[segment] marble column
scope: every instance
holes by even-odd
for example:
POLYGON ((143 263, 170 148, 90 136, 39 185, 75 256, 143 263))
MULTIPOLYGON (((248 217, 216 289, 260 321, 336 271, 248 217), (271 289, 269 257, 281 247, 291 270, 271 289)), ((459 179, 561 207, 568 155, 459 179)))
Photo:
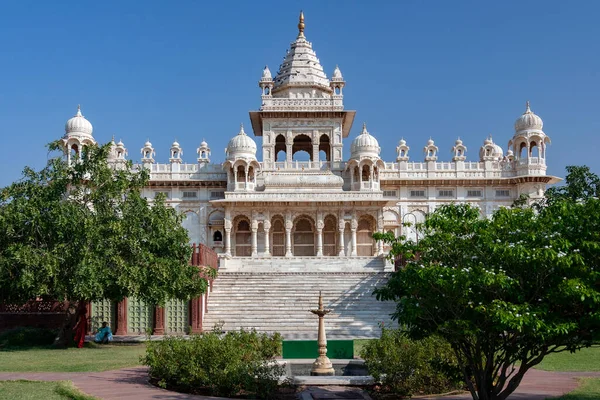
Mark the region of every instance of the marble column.
POLYGON ((227 255, 231 255, 231 228, 225 228, 225 254, 227 255))
POLYGON ((358 222, 355 216, 352 220, 351 223, 351 256, 357 257, 357 232, 358 222))
POLYGON ((287 257, 291 257, 293 256, 292 249, 291 232, 293 227, 292 215, 289 211, 286 215, 285 227, 286 231, 286 252, 285 256, 287 257))
POLYGON ((323 229, 317 229, 317 247, 316 256, 320 257, 323 256, 323 229))
POLYGON ((252 228, 251 233, 251 255, 252 257, 256 257, 258 255, 257 252, 257 228, 252 228))
POLYGON ((342 223, 341 221, 338 226, 339 230, 339 235, 338 246, 339 250, 338 252, 338 256, 341 257, 345 256, 344 236, 345 224, 342 219, 342 223))
POLYGON ((266 257, 270 256, 270 241, 269 234, 270 228, 271 226, 269 221, 265 221, 263 225, 264 232, 265 236, 264 243, 265 245, 265 249, 263 255, 266 257))
POLYGON ((248 190, 248 178, 249 170, 248 166, 245 166, 245 180, 244 189, 247 190, 248 190))

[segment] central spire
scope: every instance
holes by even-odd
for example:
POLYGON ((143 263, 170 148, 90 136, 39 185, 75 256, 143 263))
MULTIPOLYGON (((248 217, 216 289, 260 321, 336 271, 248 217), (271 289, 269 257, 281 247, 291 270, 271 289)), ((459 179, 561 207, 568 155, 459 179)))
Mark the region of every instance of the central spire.
POLYGON ((304 16, 303 11, 301 11, 299 17, 298 29, 299 31, 298 37, 304 37, 304 31, 305 27, 304 20, 304 16))

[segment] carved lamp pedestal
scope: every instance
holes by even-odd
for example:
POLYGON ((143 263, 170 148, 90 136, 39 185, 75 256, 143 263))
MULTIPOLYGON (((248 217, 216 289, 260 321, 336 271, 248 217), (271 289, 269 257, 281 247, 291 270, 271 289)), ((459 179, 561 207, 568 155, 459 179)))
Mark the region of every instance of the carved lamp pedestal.
POLYGON ((332 310, 324 310, 323 305, 322 296, 320 291, 319 296, 319 308, 316 310, 309 310, 314 314, 318 315, 319 319, 318 334, 318 341, 319 355, 312 365, 311 376, 334 376, 334 370, 331 362, 327 355, 327 344, 324 323, 324 316, 332 310))

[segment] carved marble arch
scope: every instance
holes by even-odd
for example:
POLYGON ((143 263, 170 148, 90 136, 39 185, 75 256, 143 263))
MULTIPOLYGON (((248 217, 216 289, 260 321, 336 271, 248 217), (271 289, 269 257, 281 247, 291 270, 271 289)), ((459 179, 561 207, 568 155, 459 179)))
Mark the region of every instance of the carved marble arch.
POLYGON ((271 222, 271 228, 270 232, 271 238, 271 249, 270 249, 272 256, 277 257, 281 257, 285 256, 285 224, 283 216, 277 215, 272 217, 271 222))
POLYGON ((321 160, 321 156, 319 157, 320 161, 325 161, 330 162, 331 160, 331 145, 329 136, 326 134, 322 134, 319 139, 319 152, 323 152, 325 157, 321 160))
POLYGON ((286 139, 284 135, 282 134, 278 134, 275 139, 274 156, 274 160, 277 162, 282 162, 286 161, 287 153, 286 139), (280 157, 281 153, 282 151, 283 153, 283 157, 280 157))
POLYGON ((292 236, 293 256, 315 256, 315 224, 313 219, 307 215, 301 215, 295 218, 292 231, 292 236))
POLYGON ((366 214, 360 217, 358 221, 357 234, 357 256, 371 256, 375 255, 375 241, 372 236, 376 229, 376 222, 375 218, 371 215, 366 214))
POLYGON ((233 234, 234 240, 235 257, 247 257, 251 256, 251 226, 250 221, 248 217, 244 215, 238 215, 234 220, 234 236, 233 234))
POLYGON ((323 256, 337 256, 338 254, 337 250, 338 228, 337 218, 332 213, 324 217, 323 238, 323 256))
POLYGON ((297 134, 293 139, 292 152, 292 156, 294 160, 297 158, 296 153, 301 152, 307 152, 309 161, 313 161, 312 146, 312 140, 309 135, 303 134, 297 134))

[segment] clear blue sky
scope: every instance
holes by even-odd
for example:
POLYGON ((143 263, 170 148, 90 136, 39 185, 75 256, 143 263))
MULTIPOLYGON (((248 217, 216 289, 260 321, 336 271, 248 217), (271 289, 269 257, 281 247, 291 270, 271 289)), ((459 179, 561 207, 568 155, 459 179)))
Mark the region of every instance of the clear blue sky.
POLYGON ((411 147, 411 160, 423 160, 422 149, 430 135, 440 148, 440 159, 450 160, 452 143, 459 135, 468 147, 468 160, 477 160, 479 148, 488 133, 505 149, 512 135, 514 120, 524 111, 525 101, 530 99, 533 111, 544 119, 544 129, 553 141, 547 153, 549 173, 563 177, 566 164, 586 164, 600 174, 600 43, 600 1, 353 1, 172 1, 77 1, 6 1, 0 4, 0 135, 1 187, 20 177, 23 166, 43 167, 47 154, 44 144, 64 135, 64 124, 81 102, 84 115, 93 123, 95 139, 101 142, 122 138, 132 160, 139 160, 141 147, 148 137, 154 144, 159 162, 167 161, 170 144, 175 138, 183 145, 185 162, 195 162, 195 150, 203 137, 210 143, 214 161, 223 161, 226 142, 238 132, 240 121, 250 129, 248 111, 260 107, 260 90, 256 84, 266 63, 275 74, 290 42, 296 38, 298 11, 303 8, 306 18, 306 33, 329 77, 338 63, 348 84, 344 92, 346 109, 358 110, 350 140, 359 133, 363 120, 381 145, 383 160, 394 161, 397 142, 403 136, 411 147))

